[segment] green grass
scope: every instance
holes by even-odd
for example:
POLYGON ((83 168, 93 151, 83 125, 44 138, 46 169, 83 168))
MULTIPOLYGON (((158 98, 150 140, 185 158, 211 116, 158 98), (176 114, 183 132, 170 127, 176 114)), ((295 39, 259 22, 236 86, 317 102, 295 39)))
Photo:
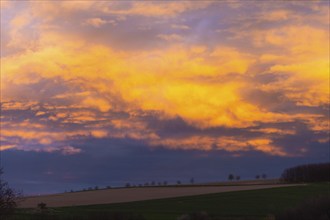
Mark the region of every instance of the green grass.
POLYGON ((57 208, 53 210, 60 215, 82 215, 90 213, 117 212, 133 213, 142 214, 148 220, 174 220, 179 216, 186 213, 205 211, 210 214, 224 218, 229 217, 249 217, 257 219, 261 219, 270 214, 274 214, 295 206, 301 202, 309 198, 321 195, 330 195, 330 183, 319 183, 317 184, 311 184, 304 186, 293 186, 282 188, 276 188, 255 190, 231 192, 220 193, 196 196, 181 197, 168 199, 153 200, 127 203, 94 205, 57 208))

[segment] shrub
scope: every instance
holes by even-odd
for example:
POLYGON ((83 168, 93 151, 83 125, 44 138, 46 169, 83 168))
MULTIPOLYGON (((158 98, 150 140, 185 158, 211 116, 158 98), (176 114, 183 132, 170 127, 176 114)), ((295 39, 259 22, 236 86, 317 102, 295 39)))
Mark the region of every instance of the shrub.
POLYGON ((177 220, 211 220, 211 217, 205 212, 195 212, 197 213, 185 214, 177 218, 177 220))
POLYGON ((42 203, 40 203, 37 205, 39 209, 43 210, 47 209, 47 207, 46 203, 40 202, 42 203))
POLYGON ((330 195, 326 196, 318 197, 311 199, 307 200, 302 203, 296 207, 294 208, 289 209, 284 212, 277 215, 276 216, 276 220, 330 220, 330 195))

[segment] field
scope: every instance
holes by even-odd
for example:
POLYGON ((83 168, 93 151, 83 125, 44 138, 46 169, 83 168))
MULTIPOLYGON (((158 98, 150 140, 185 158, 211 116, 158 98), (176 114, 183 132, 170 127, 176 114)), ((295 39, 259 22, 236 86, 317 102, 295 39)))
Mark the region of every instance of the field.
POLYGON ((168 198, 187 196, 208 194, 213 193, 218 193, 235 191, 250 190, 278 187, 284 187, 289 185, 281 184, 270 184, 266 185, 237 185, 235 186, 231 185, 213 186, 207 185, 201 186, 199 185, 159 187, 142 187, 126 188, 106 189, 80 192, 56 194, 52 195, 28 197, 20 204, 20 207, 25 208, 35 208, 41 202, 45 203, 50 207, 77 206, 85 205, 102 204, 122 203, 127 202, 148 200, 168 198))
MULTIPOLYGON (((81 218, 70 218, 73 219, 83 219, 83 216, 97 215, 107 213, 114 213, 116 212, 141 214, 146 220, 175 220, 179 216, 183 214, 203 211, 223 219, 264 219, 269 215, 275 214, 298 204, 306 199, 317 196, 330 194, 330 187, 329 183, 320 183, 318 184, 312 184, 286 187, 251 190, 226 192, 203 195, 179 197, 175 198, 151 200, 135 202, 82 206, 77 206, 57 208, 50 209, 54 215, 65 217, 68 216, 81 216, 81 218)), ((27 219, 36 219, 31 209, 21 209, 19 214, 14 219, 20 220, 27 219)))

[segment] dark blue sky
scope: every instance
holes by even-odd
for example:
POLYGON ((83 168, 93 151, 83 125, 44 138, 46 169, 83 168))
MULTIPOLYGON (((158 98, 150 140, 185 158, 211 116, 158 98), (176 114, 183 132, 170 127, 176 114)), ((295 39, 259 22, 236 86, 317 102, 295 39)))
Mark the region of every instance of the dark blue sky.
POLYGON ((203 152, 196 150, 187 151, 183 150, 168 150, 164 148, 151 149, 140 144, 127 140, 109 140, 105 141, 93 141, 81 147, 85 153, 64 156, 59 153, 55 153, 9 150, 2 152, 2 163, 5 173, 4 177, 14 188, 23 190, 25 194, 54 193, 72 189, 76 190, 96 186, 102 187, 109 186, 123 186, 128 182, 134 184, 142 184, 153 181, 174 183, 178 180, 188 184, 192 176, 198 182, 226 181, 229 173, 240 176, 242 180, 254 179, 257 174, 267 174, 268 178, 278 178, 285 168, 301 164, 310 163, 328 162, 328 146, 325 144, 314 147, 321 150, 314 155, 307 157, 286 157, 272 156, 253 151, 246 153, 241 157, 233 157, 225 151, 213 151, 203 152))

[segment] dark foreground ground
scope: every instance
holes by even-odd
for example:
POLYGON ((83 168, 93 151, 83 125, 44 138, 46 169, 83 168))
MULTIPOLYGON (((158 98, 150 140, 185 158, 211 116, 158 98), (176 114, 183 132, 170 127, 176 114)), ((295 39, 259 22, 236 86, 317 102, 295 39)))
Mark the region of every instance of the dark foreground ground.
MULTIPOLYGON (((300 203, 309 199, 321 196, 330 196, 330 183, 315 183, 306 185, 254 190, 244 191, 217 193, 213 194, 163 199, 124 203, 95 205, 66 207, 60 208, 48 208, 43 211, 36 209, 20 209, 16 215, 10 218, 12 220, 30 220, 34 219, 39 220, 82 220, 86 219, 105 220, 174 220, 179 219, 181 215, 192 213, 202 213, 197 215, 204 215, 204 213, 208 213, 209 218, 198 218, 203 220, 214 219, 230 219, 235 220, 242 219, 261 219, 274 220, 276 215, 296 206, 300 203)), ((320 218, 327 220, 327 215, 320 218)), ((193 218, 181 218, 185 220, 193 218)))

